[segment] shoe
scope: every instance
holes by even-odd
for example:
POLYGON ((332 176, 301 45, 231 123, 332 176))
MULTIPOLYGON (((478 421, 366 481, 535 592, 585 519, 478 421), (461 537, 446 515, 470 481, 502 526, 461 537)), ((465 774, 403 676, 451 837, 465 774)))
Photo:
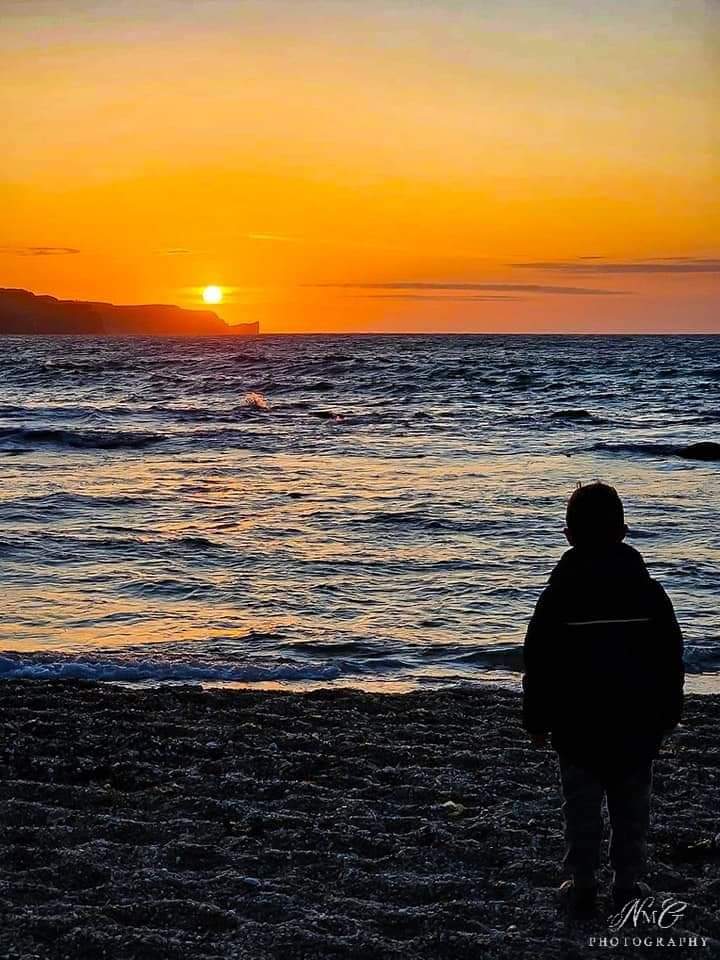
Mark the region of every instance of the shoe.
POLYGON ((558 898, 571 912, 584 914, 591 913, 595 910, 597 897, 597 886, 576 886, 574 879, 566 880, 558 889, 557 892, 558 898))
POLYGON ((614 907, 619 910, 628 903, 635 900, 641 900, 650 895, 651 893, 650 887, 644 882, 638 881, 629 886, 625 885, 621 886, 617 885, 613 885, 612 890, 612 899, 614 907))

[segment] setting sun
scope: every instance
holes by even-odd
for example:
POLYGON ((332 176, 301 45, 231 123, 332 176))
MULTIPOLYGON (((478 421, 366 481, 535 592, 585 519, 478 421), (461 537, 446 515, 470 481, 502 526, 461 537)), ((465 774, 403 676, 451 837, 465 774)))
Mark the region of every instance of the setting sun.
POLYGON ((218 304, 222 302, 223 298, 223 292, 221 287, 215 285, 211 285, 204 288, 202 294, 203 301, 207 304, 218 304))

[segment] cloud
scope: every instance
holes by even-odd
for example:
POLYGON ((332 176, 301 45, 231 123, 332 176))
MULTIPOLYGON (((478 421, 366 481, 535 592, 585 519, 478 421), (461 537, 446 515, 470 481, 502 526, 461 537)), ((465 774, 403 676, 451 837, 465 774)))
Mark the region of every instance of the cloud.
POLYGON ((534 261, 509 264, 512 268, 524 268, 559 273, 582 275, 617 274, 689 274, 720 273, 720 259, 706 259, 687 257, 665 258, 657 258, 653 260, 625 261, 610 261, 592 257, 584 257, 569 261, 534 261))
POLYGON ((389 293, 387 294, 378 294, 356 295, 355 299, 389 300, 398 301, 424 301, 447 302, 495 302, 520 301, 528 298, 511 295, 439 295, 419 293, 415 294, 389 293))
POLYGON ((602 289, 585 287, 549 285, 548 284, 498 283, 427 282, 423 281, 398 281, 381 283, 338 283, 316 284, 311 286, 323 288, 394 291, 465 292, 479 291, 584 296, 611 296, 628 295, 631 291, 602 289))
POLYGON ((19 256, 55 256, 79 254, 80 250, 76 248, 66 247, 42 246, 8 246, 0 248, 1 253, 19 256))
POLYGON ((303 242, 302 238, 294 236, 282 235, 266 233, 249 233, 245 235, 247 239, 264 242, 297 243, 303 242))

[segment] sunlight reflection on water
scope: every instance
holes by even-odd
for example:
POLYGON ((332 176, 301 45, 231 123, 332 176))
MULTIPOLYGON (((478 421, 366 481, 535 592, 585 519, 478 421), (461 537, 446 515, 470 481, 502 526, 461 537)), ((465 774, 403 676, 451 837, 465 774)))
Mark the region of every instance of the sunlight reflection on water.
POLYGON ((593 449, 600 443, 666 445, 712 439, 720 414, 708 401, 720 363, 720 338, 440 338, 310 337, 217 341, 9 341, 0 362, 0 450, 6 471, 0 506, 4 609, 0 629, 0 649, 29 657, 54 652, 76 659, 140 660, 162 680, 183 662, 229 683, 246 666, 270 671, 260 683, 290 681, 367 684, 429 684, 518 675, 517 649, 535 598, 563 549, 563 502, 576 481, 601 478, 617 484, 626 502, 632 540, 671 594, 697 663, 692 668, 712 675, 720 666, 715 600, 720 497, 716 464, 692 462, 664 453, 593 449), (251 392, 268 398, 270 410, 255 410, 243 400, 251 392), (679 372, 673 379, 655 376, 658 360, 679 372), (136 434, 154 440, 134 445, 136 434))

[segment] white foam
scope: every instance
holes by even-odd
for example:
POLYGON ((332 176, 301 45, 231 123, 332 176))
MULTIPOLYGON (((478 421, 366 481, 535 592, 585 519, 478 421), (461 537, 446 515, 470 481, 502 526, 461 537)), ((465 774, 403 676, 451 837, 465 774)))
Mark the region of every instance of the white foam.
POLYGON ((322 680, 335 679, 341 675, 341 667, 335 664, 299 665, 287 664, 259 665, 144 659, 91 659, 84 657, 25 657, 0 655, 0 679, 69 679, 130 682, 156 681, 195 682, 244 682, 322 680))

